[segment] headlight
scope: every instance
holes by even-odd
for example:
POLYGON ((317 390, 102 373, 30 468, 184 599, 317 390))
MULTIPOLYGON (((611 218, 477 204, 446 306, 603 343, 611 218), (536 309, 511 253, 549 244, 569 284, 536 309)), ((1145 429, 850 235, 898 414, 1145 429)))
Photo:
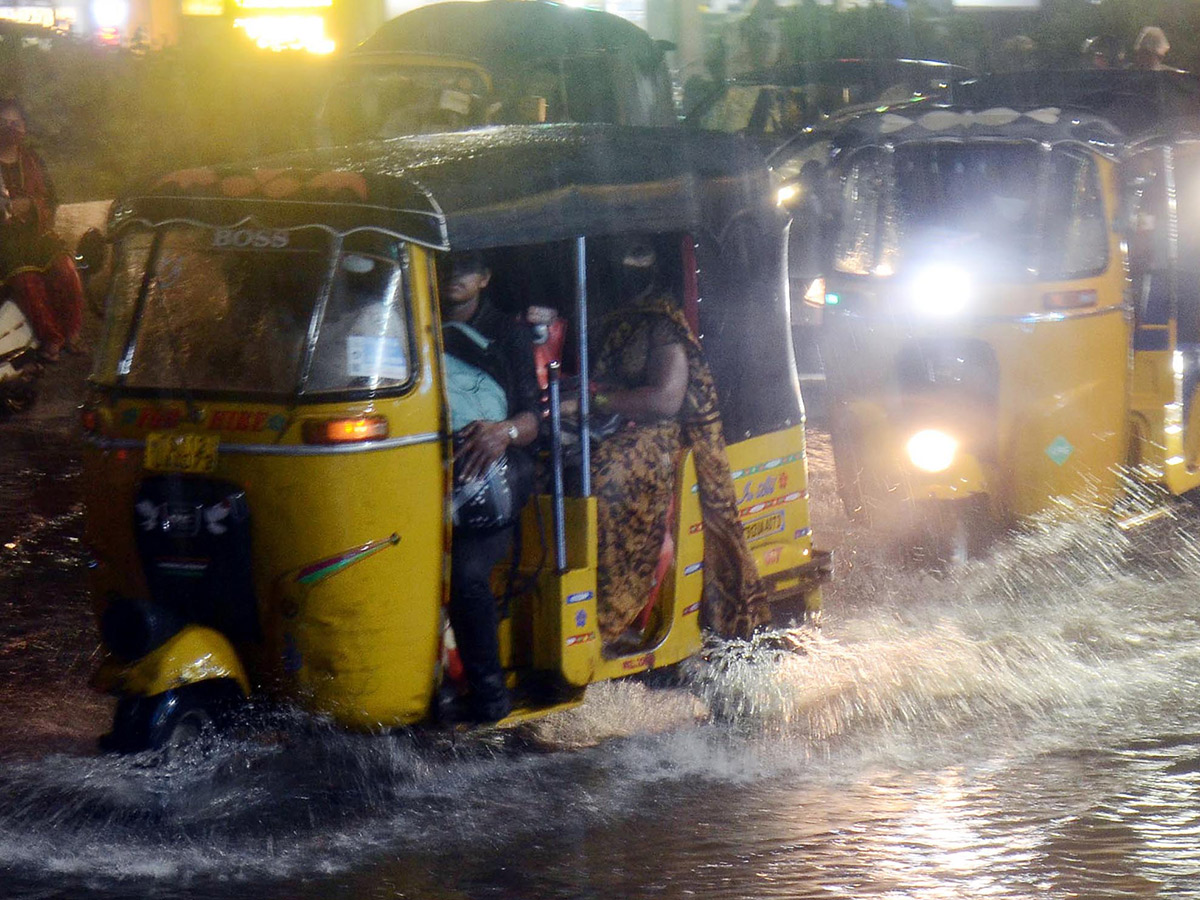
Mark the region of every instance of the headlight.
POLYGON ((915 467, 930 473, 937 473, 946 470, 953 463, 958 447, 958 441, 944 432, 933 429, 926 429, 916 433, 909 439, 906 448, 910 460, 915 467))
POLYGON ((791 183, 783 186, 778 189, 776 195, 776 202, 778 206, 786 206, 797 198, 801 194, 801 189, 799 183, 791 183))
POLYGON ((970 275, 964 268, 953 264, 931 264, 918 270, 910 282, 911 301, 916 310, 924 314, 946 316, 958 314, 964 309, 968 301, 972 287, 970 275))

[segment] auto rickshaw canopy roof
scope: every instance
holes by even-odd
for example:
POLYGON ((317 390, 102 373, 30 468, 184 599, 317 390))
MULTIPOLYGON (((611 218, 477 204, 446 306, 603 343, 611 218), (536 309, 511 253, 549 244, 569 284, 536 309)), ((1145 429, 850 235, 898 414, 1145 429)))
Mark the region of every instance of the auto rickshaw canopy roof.
POLYGON ((1073 143, 1084 145, 1103 155, 1114 156, 1120 151, 1123 135, 1108 121, 1094 114, 1052 107, 1024 110, 1003 107, 978 110, 916 104, 909 108, 901 107, 875 113, 861 114, 840 122, 833 136, 834 151, 838 152, 860 146, 894 144, 942 139, 960 140, 981 139, 1026 140, 1047 144, 1073 143))
POLYGON ((172 172, 124 195, 113 207, 109 229, 115 232, 132 220, 152 225, 185 218, 219 226, 291 227, 309 223, 339 231, 376 226, 433 249, 469 249, 546 242, 570 237, 673 230, 697 230, 720 239, 733 221, 749 215, 759 222, 779 215, 770 201, 769 175, 761 155, 742 139, 732 135, 684 132, 680 129, 564 124, 543 126, 504 126, 450 134, 413 136, 325 150, 302 151, 248 165, 219 166, 172 172))
POLYGON ((954 102, 978 109, 999 106, 1029 108, 1050 106, 1086 110, 1106 119, 1128 136, 1175 129, 1182 123, 1191 131, 1200 117, 1200 76, 1178 70, 1100 69, 1038 70, 990 74, 962 80, 954 86, 954 102))
POLYGON ((540 0, 487 0, 483 2, 444 2, 423 6, 387 21, 353 51, 354 56, 370 53, 412 53, 459 57, 479 61, 490 69, 519 69, 532 61, 618 50, 631 53, 645 64, 655 64, 662 56, 662 48, 643 30, 624 18, 597 10, 572 7, 540 0))

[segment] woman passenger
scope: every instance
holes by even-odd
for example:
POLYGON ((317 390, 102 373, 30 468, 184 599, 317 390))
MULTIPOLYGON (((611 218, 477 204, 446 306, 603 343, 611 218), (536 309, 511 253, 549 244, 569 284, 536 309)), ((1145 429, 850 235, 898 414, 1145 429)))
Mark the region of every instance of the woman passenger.
POLYGON ((668 524, 668 512, 683 451, 693 450, 705 535, 703 626, 726 636, 746 637, 770 618, 764 590, 738 521, 735 493, 727 459, 713 380, 698 342, 677 304, 658 282, 655 250, 647 244, 633 244, 622 254, 620 270, 619 304, 597 327, 593 409, 598 418, 614 412, 631 423, 598 443, 592 453, 593 485, 598 501, 598 599, 601 636, 610 652, 633 650, 643 638, 630 627, 646 604, 668 524))

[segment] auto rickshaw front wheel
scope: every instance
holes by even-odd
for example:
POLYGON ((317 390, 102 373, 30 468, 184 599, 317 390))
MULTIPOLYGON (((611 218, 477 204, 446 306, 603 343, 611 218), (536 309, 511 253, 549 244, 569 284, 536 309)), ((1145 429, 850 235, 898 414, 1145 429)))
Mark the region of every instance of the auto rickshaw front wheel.
POLYGON ((946 572, 983 555, 994 539, 996 532, 987 497, 983 494, 960 500, 929 501, 920 505, 914 532, 907 537, 908 561, 919 568, 937 572, 946 572))
POLYGON ((228 722, 231 712, 243 698, 240 688, 232 679, 212 679, 172 689, 152 696, 123 696, 118 700, 112 731, 100 739, 101 749, 112 752, 128 753, 179 748, 194 744, 213 734, 228 722))

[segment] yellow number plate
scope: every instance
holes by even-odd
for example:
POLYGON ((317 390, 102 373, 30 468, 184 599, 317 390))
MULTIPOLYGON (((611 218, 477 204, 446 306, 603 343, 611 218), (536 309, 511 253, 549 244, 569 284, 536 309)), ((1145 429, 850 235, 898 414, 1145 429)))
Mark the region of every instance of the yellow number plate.
POLYGON ((782 531, 784 526, 784 518, 783 513, 775 513, 755 519, 743 523, 745 539, 748 543, 782 531))
POLYGON ((180 433, 151 433, 147 435, 144 467, 149 470, 195 473, 206 473, 214 471, 216 467, 219 439, 218 435, 180 433))

